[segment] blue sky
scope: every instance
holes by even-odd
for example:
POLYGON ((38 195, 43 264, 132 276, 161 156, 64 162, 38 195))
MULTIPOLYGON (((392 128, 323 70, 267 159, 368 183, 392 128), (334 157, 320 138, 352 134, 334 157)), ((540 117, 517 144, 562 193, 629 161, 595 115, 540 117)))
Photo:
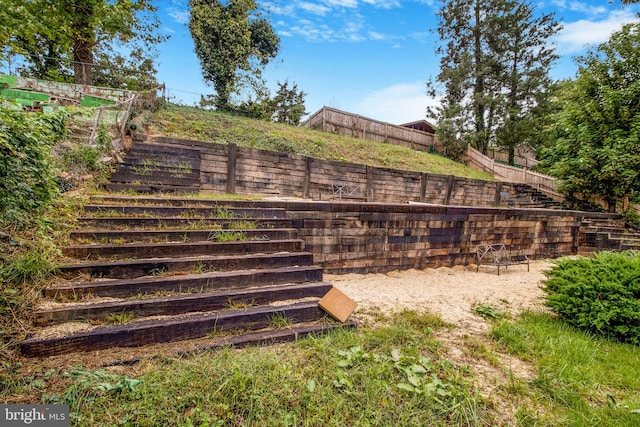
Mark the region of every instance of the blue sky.
MULTIPOLYGON (((310 113, 327 106, 395 124, 399 124, 426 118, 426 106, 438 102, 426 96, 426 81, 438 73, 439 59, 435 54, 437 21, 436 14, 443 2, 434 0, 290 0, 257 1, 262 9, 268 11, 268 17, 281 40, 279 56, 269 64, 264 73, 268 85, 274 94, 278 83, 288 80, 306 93, 306 109, 310 113)), ((554 40, 560 59, 551 72, 555 79, 574 77, 578 68, 572 58, 584 52, 585 46, 606 41, 611 33, 626 23, 638 20, 636 14, 640 9, 638 5, 623 7, 619 0, 602 1, 542 0, 534 3, 539 12, 554 12, 564 28, 554 40)), ((201 94, 210 94, 214 90, 205 84, 188 29, 188 0, 161 0, 156 2, 164 33, 172 38, 159 47, 158 79, 168 87, 168 95, 188 105, 197 104, 201 94)))

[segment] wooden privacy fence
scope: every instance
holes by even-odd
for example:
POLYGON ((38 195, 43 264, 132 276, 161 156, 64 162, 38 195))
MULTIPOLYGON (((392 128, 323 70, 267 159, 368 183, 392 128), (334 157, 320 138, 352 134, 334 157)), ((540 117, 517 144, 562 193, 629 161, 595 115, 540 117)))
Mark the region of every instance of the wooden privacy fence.
POLYGON ((379 142, 383 142, 406 147, 417 150, 428 152, 441 151, 434 134, 414 129, 371 119, 354 114, 327 107, 324 107, 304 121, 301 126, 319 130, 379 142))
MULTIPOLYGON (((517 165, 523 166, 528 168, 533 167, 539 164, 539 161, 529 158, 517 155, 514 155, 514 163, 517 165)), ((488 150, 488 157, 503 163, 508 163, 509 159, 509 154, 505 152, 501 152, 493 150, 488 150)))
POLYGON ((475 169, 491 173, 496 178, 504 182, 524 183, 532 186, 541 191, 560 196, 556 189, 556 178, 546 175, 530 171, 526 168, 519 168, 502 164, 484 155, 479 151, 468 145, 466 153, 466 161, 467 165, 475 169))

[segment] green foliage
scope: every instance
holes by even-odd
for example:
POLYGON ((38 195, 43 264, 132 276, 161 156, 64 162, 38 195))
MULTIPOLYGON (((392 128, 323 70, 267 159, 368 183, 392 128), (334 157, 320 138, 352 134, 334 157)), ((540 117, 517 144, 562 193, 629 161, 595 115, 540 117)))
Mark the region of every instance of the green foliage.
POLYGON ((110 389, 131 377, 110 374, 106 379, 103 372, 82 370, 81 374, 68 377, 73 382, 55 390, 55 396, 47 396, 46 402, 68 402, 77 417, 75 425, 175 425, 179 426, 208 425, 282 426, 453 425, 489 426, 498 423, 490 404, 485 402, 473 385, 474 378, 468 369, 434 355, 428 348, 435 346, 434 340, 423 335, 422 330, 400 325, 393 320, 390 325, 377 328, 362 328, 356 331, 347 329, 301 339, 292 344, 264 347, 250 347, 241 351, 229 349, 197 355, 187 358, 160 358, 147 361, 137 372, 135 381, 140 380, 132 389, 102 391, 98 385, 106 383, 110 389), (411 390, 400 385, 413 383, 418 386, 411 390))
POLYGON ((296 126, 300 124, 300 119, 307 113, 305 110, 304 99, 306 94, 302 91, 298 91, 296 83, 289 89, 289 81, 282 83, 278 82, 279 87, 275 97, 270 101, 273 107, 272 120, 276 122, 289 124, 296 126))
POLYGON ((485 2, 466 0, 445 1, 439 12, 438 32, 441 43, 436 52, 441 55, 440 71, 437 77, 427 85, 433 97, 441 90, 444 97, 441 106, 430 110, 430 114, 436 118, 438 135, 450 156, 459 157, 469 143, 484 154, 490 145, 507 146, 512 156, 515 145, 525 142, 532 143, 540 130, 533 127, 544 114, 545 99, 549 94, 551 80, 548 75, 552 63, 557 57, 549 47, 549 40, 561 28, 552 15, 536 15, 534 5, 529 2, 519 2, 511 0, 493 0, 485 2))
POLYGON ((122 1, 90 0, 78 0, 71 2, 64 0, 15 0, 5 13, 9 26, 3 21, 2 29, 9 28, 12 32, 6 36, 0 32, 0 42, 6 57, 23 64, 21 73, 32 77, 62 81, 73 81, 83 84, 104 83, 117 84, 116 88, 132 84, 137 87, 145 86, 150 79, 145 73, 155 73, 148 55, 154 45, 167 38, 158 34, 159 21, 155 15, 156 8, 152 4, 152 0, 122 1), (119 66, 126 65, 125 57, 141 63, 136 69, 144 74, 135 76, 120 69, 119 66), (95 81, 93 75, 96 58, 99 64, 109 68, 97 70, 95 81))
POLYGON ((634 208, 630 208, 623 212, 623 215, 627 224, 633 228, 640 230, 640 212, 634 208))
POLYGON ((552 130, 557 143, 545 153, 548 171, 561 180, 560 190, 570 195, 598 196, 604 198, 613 205, 627 197, 632 198, 640 192, 640 80, 636 71, 640 68, 640 23, 625 25, 622 30, 613 34, 610 40, 580 59, 581 64, 576 81, 566 83, 558 102, 558 112, 555 116, 552 130))
POLYGON ((507 351, 529 362, 532 372, 521 379, 516 373, 509 386, 504 389, 519 407, 517 413, 519 425, 554 426, 637 426, 639 420, 636 411, 640 406, 640 397, 637 392, 640 385, 640 376, 636 375, 640 367, 637 347, 595 337, 591 334, 576 329, 563 320, 545 313, 525 312, 514 322, 502 321, 491 329, 490 336, 505 347, 507 351))
POLYGON ((210 233, 207 240, 211 241, 220 242, 240 241, 244 241, 248 240, 248 239, 244 231, 223 230, 219 231, 217 230, 210 233))
POLYGON ((546 304, 571 324, 586 331, 609 338, 638 345, 640 344, 640 253, 631 251, 623 253, 599 252, 595 258, 567 259, 559 261, 556 266, 546 273, 547 277, 544 283, 544 289, 546 293, 546 304))
POLYGON ((17 342, 24 338, 25 334, 31 327, 31 313, 35 302, 40 295, 40 289, 44 282, 52 276, 56 266, 54 262, 59 253, 51 235, 52 230, 47 225, 45 221, 34 221, 35 232, 29 235, 25 234, 25 240, 16 245, 10 243, 0 243, 0 360, 11 360, 17 350, 17 342))
POLYGON ((125 376, 108 373, 103 370, 99 370, 93 371, 84 369, 82 366, 78 365, 68 372, 64 372, 63 376, 72 380, 72 385, 61 395, 44 395, 44 403, 63 404, 70 405, 70 418, 76 423, 86 423, 91 417, 85 414, 86 410, 96 401, 122 395, 134 398, 138 395, 137 391, 143 381, 125 376))
POLYGON ((474 308, 475 313, 481 317, 485 319, 490 320, 488 319, 495 320, 504 317, 504 314, 500 308, 496 307, 486 304, 480 304, 474 308))
POLYGON ((201 64, 205 80, 212 83, 216 92, 213 103, 219 110, 232 110, 231 94, 235 92, 243 74, 247 79, 260 79, 261 69, 273 58, 277 55, 280 40, 267 20, 261 17, 256 11, 258 7, 253 0, 231 0, 224 4, 220 1, 200 0, 190 0, 191 16, 189 27, 195 46, 195 50, 201 64))
POLYGON ((69 114, 63 109, 52 115, 32 114, 15 110, 7 104, 0 104, 0 226, 12 225, 22 227, 30 222, 32 216, 47 209, 58 194, 58 190, 53 179, 53 159, 51 153, 52 146, 66 135, 65 121, 69 114))

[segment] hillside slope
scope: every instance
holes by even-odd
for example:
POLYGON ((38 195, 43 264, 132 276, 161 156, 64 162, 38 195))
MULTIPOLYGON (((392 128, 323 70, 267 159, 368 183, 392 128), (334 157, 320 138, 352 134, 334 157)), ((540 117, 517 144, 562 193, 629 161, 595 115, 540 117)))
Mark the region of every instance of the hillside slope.
POLYGON ((245 147, 299 154, 317 158, 343 161, 394 169, 460 176, 461 177, 494 181, 493 176, 469 168, 462 164, 438 155, 420 152, 403 147, 349 137, 281 124, 252 119, 223 113, 182 106, 166 105, 146 120, 146 133, 227 144, 235 144, 241 147, 245 147))

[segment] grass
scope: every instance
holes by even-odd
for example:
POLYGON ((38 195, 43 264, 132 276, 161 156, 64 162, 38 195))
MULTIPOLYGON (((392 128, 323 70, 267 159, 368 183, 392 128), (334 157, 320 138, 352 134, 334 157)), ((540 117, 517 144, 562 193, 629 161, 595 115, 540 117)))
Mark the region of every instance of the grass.
POLYGON ((70 404, 73 426, 105 425, 173 425, 182 426, 205 425, 256 426, 293 425, 326 426, 385 425, 494 425, 491 408, 471 385, 473 376, 467 367, 451 363, 433 351, 433 338, 422 331, 409 326, 415 323, 402 317, 417 316, 408 312, 390 320, 390 327, 357 331, 341 330, 320 336, 302 339, 292 344, 204 353, 187 359, 176 358, 148 360, 133 373, 114 373, 75 366, 58 371, 45 381, 41 373, 13 387, 40 397, 46 403, 70 404), (410 389, 405 385, 416 383, 419 387, 410 389), (39 388, 32 388, 34 381, 39 381, 39 388))
POLYGON ((594 337, 571 327, 562 321, 541 313, 525 312, 516 323, 501 322, 491 330, 490 335, 509 352, 529 361, 536 367, 537 376, 530 381, 518 385, 519 393, 535 404, 531 407, 521 407, 518 413, 521 425, 614 426, 636 426, 640 424, 640 374, 640 352, 636 346, 614 342, 594 337), (544 407, 544 413, 535 412, 535 406, 544 407))
MULTIPOLYGON (((0 400, 70 404, 73 425, 168 425, 187 426, 200 425, 261 426, 284 425, 330 426, 383 425, 485 426, 504 425, 533 426, 636 426, 639 420, 640 354, 634 346, 594 338, 545 313, 526 312, 515 320, 495 319, 488 337, 466 337, 459 342, 466 357, 453 360, 436 335, 447 335, 453 327, 434 314, 404 311, 385 318, 377 313, 374 326, 363 326, 356 330, 345 329, 301 339, 294 343, 237 350, 228 349, 198 354, 188 358, 165 357, 147 360, 135 368, 119 368, 114 373, 75 366, 52 370, 48 368, 26 369, 18 363, 4 362, 1 377, 0 400), (500 358, 505 352, 526 362, 534 375, 530 377, 509 370, 507 375, 487 378, 477 374, 475 360, 485 360, 498 371, 508 369, 500 358), (488 394, 479 392, 482 381, 489 381, 494 392, 488 394)), ((282 318, 273 322, 286 326, 282 318)))
POLYGON ((245 241, 248 240, 246 233, 242 231, 224 230, 226 231, 214 231, 210 233, 207 240, 217 242, 245 241))
POLYGON ((491 175, 476 171, 442 156, 415 151, 404 147, 328 133, 283 124, 266 122, 218 112, 208 111, 190 107, 168 105, 155 113, 149 123, 155 133, 180 138, 188 138, 223 144, 235 144, 240 147, 286 152, 318 158, 356 163, 380 167, 440 174, 453 175, 475 179, 494 180, 491 175))

